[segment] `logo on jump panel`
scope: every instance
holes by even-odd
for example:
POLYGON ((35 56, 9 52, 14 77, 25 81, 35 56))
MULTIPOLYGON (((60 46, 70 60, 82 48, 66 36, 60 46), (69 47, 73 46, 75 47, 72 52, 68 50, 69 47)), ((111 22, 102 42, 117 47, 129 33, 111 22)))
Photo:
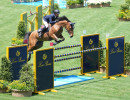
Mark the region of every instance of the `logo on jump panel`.
POLYGON ((114 45, 116 47, 118 47, 118 42, 115 42, 114 45))
POLYGON ((43 54, 43 59, 46 60, 47 56, 46 54, 43 54))
POLYGON ((20 51, 17 51, 16 54, 16 56, 20 56, 20 51))
POLYGON ((93 40, 91 38, 89 41, 90 46, 91 45, 93 44, 93 40))

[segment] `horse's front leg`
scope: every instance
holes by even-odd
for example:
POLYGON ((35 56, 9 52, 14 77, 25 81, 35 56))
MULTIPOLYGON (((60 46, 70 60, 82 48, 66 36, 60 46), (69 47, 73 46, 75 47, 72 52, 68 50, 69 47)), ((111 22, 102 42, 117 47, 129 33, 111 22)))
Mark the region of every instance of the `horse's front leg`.
POLYGON ((52 39, 56 41, 56 42, 52 44, 55 45, 61 42, 61 40, 59 40, 57 36, 54 34, 53 35, 52 33, 51 38, 54 38, 52 39))
POLYGON ((61 42, 65 40, 65 39, 62 34, 58 37, 61 38, 61 42))
POLYGON ((65 40, 65 39, 62 34, 58 37, 62 40, 55 41, 57 42, 52 44, 55 45, 65 40))

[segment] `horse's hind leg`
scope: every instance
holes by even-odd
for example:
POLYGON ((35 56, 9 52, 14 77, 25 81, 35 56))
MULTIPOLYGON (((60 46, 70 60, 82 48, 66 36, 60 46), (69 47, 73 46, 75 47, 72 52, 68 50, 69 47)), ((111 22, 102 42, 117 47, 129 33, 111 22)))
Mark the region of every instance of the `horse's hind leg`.
POLYGON ((61 38, 61 41, 64 41, 65 39, 62 34, 58 37, 61 38))
POLYGON ((35 47, 34 46, 33 50, 36 50, 42 47, 43 45, 43 41, 37 41, 35 47))
POLYGON ((37 41, 36 41, 34 46, 34 44, 30 46, 30 43, 29 46, 28 51, 32 51, 38 49, 43 46, 43 41, 37 41))
MULTIPOLYGON (((35 46, 28 48, 28 52, 29 50, 32 51, 37 49, 43 46, 43 42, 42 42, 37 46, 38 41, 35 46)), ((31 52, 30 52, 28 56, 28 62, 31 58, 31 52)))
POLYGON ((29 39, 29 43, 28 52, 31 51, 33 51, 35 48, 37 41, 36 39, 29 39))

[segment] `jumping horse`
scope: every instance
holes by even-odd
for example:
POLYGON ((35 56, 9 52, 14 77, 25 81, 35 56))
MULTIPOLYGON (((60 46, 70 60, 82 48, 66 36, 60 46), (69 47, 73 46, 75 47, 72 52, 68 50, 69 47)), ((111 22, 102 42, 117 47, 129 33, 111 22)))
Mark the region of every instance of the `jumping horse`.
MULTIPOLYGON (((38 31, 36 30, 32 32, 27 32, 24 38, 24 43, 28 44, 28 52, 38 49, 43 46, 43 41, 48 41, 55 40, 55 43, 52 44, 55 45, 65 40, 65 39, 62 34, 63 30, 64 27, 69 34, 71 39, 73 37, 74 31, 73 33, 74 29, 74 24, 76 23, 72 23, 66 16, 61 16, 63 17, 59 17, 56 21, 56 23, 52 26, 50 27, 49 31, 48 31, 44 33, 43 34, 41 38, 39 38, 38 31)), ((29 58, 31 55, 30 53, 29 58)))

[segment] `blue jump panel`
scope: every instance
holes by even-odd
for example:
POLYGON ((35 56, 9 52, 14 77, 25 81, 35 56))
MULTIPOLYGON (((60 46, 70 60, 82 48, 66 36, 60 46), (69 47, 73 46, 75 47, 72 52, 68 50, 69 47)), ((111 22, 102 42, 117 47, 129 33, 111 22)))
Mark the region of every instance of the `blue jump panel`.
POLYGON ((35 84, 34 83, 35 87, 36 85, 35 92, 37 92, 45 90, 49 90, 54 88, 54 73, 53 68, 54 70, 53 66, 54 68, 53 58, 54 54, 53 56, 53 48, 47 48, 49 49, 44 49, 34 50, 33 52, 34 60, 33 65, 34 63, 34 82, 35 84))
POLYGON ((124 37, 117 37, 115 38, 111 38, 107 40, 108 44, 108 48, 107 46, 108 52, 107 51, 108 61, 108 66, 107 64, 108 68, 108 72, 107 72, 109 77, 110 76, 121 74, 124 74, 124 49, 125 51, 124 46, 124 37))
POLYGON ((27 63, 27 53, 28 55, 27 50, 27 45, 20 45, 16 46, 11 46, 6 48, 7 51, 6 52, 7 58, 11 61, 12 65, 12 67, 13 79, 11 80, 18 80, 20 76, 19 71, 21 70, 22 66, 22 65, 27 63))
POLYGON ((80 82, 94 79, 93 77, 89 77, 81 76, 80 76, 73 75, 69 76, 57 78, 54 79, 54 87, 57 87, 66 85, 80 82))
MULTIPOLYGON (((84 52, 83 55, 83 59, 81 59, 83 63, 82 73, 86 73, 94 71, 97 71, 98 69, 99 64, 98 66, 99 62, 98 64, 99 60, 99 51, 94 51, 92 52, 84 52)), ((83 50, 91 49, 98 48, 99 48, 99 34, 94 34, 90 35, 87 35, 82 37, 83 44, 82 49, 83 50)))

